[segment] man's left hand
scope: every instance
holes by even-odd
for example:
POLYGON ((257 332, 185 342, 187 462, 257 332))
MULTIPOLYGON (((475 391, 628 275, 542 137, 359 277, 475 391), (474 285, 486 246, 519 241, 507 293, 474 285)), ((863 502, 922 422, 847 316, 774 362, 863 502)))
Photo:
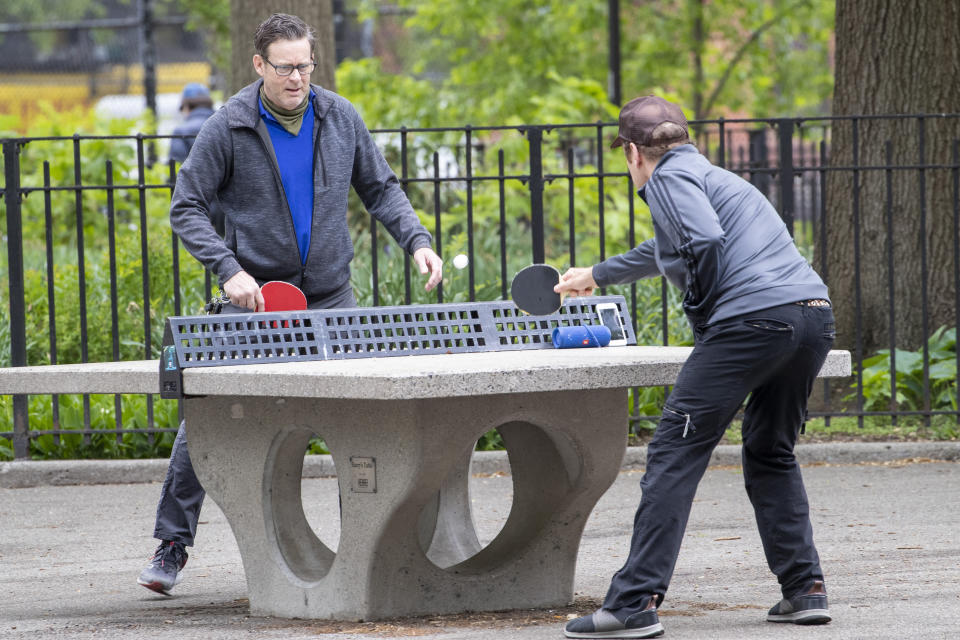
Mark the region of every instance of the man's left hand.
POLYGON ((429 291, 433 289, 441 282, 443 261, 430 247, 422 247, 414 252, 413 257, 422 275, 431 274, 425 286, 425 290, 429 291))

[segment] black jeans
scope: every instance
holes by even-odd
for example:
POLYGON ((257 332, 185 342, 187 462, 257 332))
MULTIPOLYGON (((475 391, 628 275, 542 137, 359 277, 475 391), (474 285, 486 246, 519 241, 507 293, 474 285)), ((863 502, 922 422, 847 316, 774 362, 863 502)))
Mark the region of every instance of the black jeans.
POLYGON ((807 498, 794 448, 805 417, 808 395, 835 337, 834 319, 831 308, 787 304, 696 328, 694 350, 681 370, 648 449, 646 471, 641 483, 642 497, 636 514, 628 561, 613 577, 603 607, 628 615, 638 610, 646 596, 655 594, 661 602, 672 576, 697 486, 709 462, 710 455, 748 394, 742 429, 742 462, 746 490, 753 507, 768 566, 779 580, 784 597, 791 597, 823 577, 813 539, 807 498))
MULTIPOLYGON (((196 475, 192 466, 187 446, 185 426, 181 421, 173 446, 166 476, 161 489, 161 495, 157 508, 154 537, 160 540, 172 540, 189 546, 193 545, 205 492, 196 475)), ((357 307, 357 303, 349 283, 325 299, 310 303, 309 308, 314 309, 357 307)))

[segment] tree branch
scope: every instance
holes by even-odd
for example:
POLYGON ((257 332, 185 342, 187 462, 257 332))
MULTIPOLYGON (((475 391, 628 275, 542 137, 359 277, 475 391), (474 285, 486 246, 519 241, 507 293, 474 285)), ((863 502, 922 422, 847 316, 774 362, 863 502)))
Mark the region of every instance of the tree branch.
POLYGON ((656 8, 658 0, 648 0, 645 2, 639 2, 638 4, 648 11, 654 16, 664 21, 675 18, 667 13, 656 8))
POLYGON ((801 5, 809 4, 809 0, 799 0, 783 9, 753 31, 750 36, 738 50, 726 68, 723 75, 707 100, 702 113, 695 113, 696 119, 703 119, 709 113, 723 88, 731 75, 733 70, 743 57, 750 46, 759 39, 760 35, 789 13, 801 5))

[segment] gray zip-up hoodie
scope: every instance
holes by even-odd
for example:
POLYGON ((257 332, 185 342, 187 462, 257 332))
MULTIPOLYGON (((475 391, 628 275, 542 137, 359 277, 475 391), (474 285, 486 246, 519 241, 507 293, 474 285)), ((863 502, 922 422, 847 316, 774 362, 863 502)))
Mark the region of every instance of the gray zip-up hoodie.
POLYGON ((402 248, 410 253, 431 245, 431 235, 420 223, 396 177, 387 164, 355 108, 345 99, 314 84, 314 201, 311 240, 305 263, 301 264, 295 232, 269 133, 259 114, 258 94, 262 80, 243 88, 205 122, 179 174, 172 199, 170 213, 171 226, 191 254, 217 275, 221 284, 243 269, 261 283, 271 280, 283 280, 299 286, 309 299, 321 298, 343 287, 350 280, 350 263, 354 254, 346 216, 349 187, 353 186, 368 211, 381 222, 402 248), (225 212, 225 238, 218 236, 206 215, 218 197, 225 212))
POLYGON ((640 194, 650 208, 655 236, 623 254, 611 258, 594 266, 592 275, 599 286, 625 283, 662 274, 674 285, 685 291, 683 307, 693 327, 784 304, 809 299, 829 299, 826 285, 799 252, 779 215, 763 194, 739 176, 713 165, 690 143, 669 151, 662 157, 640 194))

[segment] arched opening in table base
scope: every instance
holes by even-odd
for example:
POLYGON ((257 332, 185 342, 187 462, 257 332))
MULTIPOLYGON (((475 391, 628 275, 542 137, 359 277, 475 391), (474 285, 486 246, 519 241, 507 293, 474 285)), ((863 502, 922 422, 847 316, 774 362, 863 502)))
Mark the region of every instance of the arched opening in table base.
MULTIPOLYGON (((482 573, 510 561, 510 557, 519 552, 536 539, 551 517, 568 502, 570 492, 580 473, 580 461, 573 444, 564 434, 526 422, 517 421, 502 425, 496 429, 506 449, 512 489, 509 493, 509 501, 503 499, 502 487, 490 487, 497 490, 484 491, 484 474, 471 478, 465 502, 469 507, 468 515, 460 519, 462 530, 447 531, 448 537, 461 541, 454 553, 436 553, 437 536, 429 549, 421 536, 421 544, 428 559, 439 568, 458 574, 482 573)), ((431 502, 424 511, 437 508, 431 502)), ((502 477, 489 479, 502 481, 502 477)))
POLYGON ((322 443, 320 435, 307 428, 292 428, 277 435, 267 459, 264 503, 266 523, 273 523, 267 535, 274 540, 287 568, 304 582, 316 582, 326 576, 335 558, 340 539, 340 496, 336 471, 331 457, 324 456, 323 465, 329 464, 329 469, 316 469, 319 460, 313 458, 305 465, 305 457, 318 450, 322 443))

